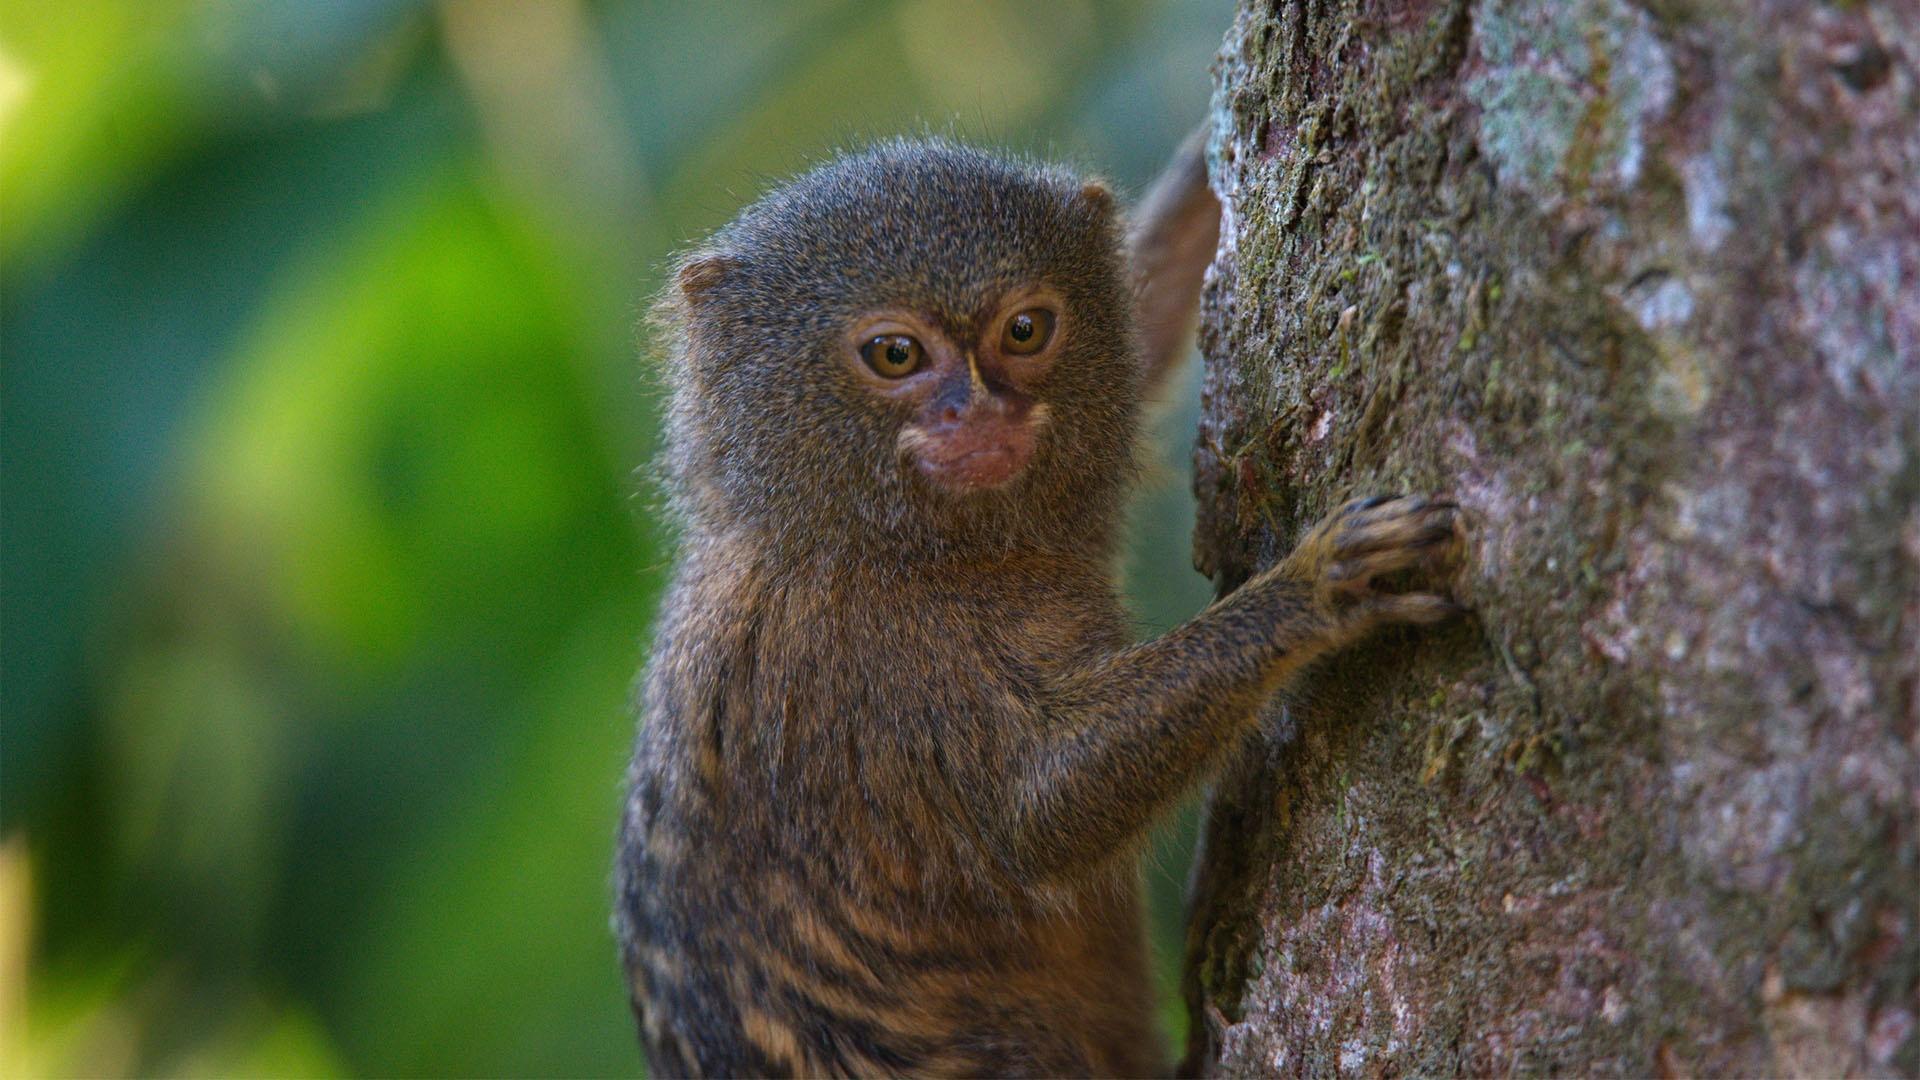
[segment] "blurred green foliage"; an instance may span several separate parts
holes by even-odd
[[[1202,111],[1227,0],[673,4],[7,2],[0,6],[0,1001],[0,1070],[12,1074],[625,1074],[640,1068],[607,923],[608,866],[631,724],[625,703],[673,544],[639,469],[653,451],[655,400],[635,328],[664,261],[779,177],[867,136],[932,129],[1078,161],[1138,189]],[[1174,434],[1161,483],[1145,498],[1129,570],[1145,631],[1171,624],[1204,601],[1204,583],[1188,571],[1184,434]],[[1177,829],[1164,843],[1154,881],[1163,936],[1170,935],[1186,847]]]

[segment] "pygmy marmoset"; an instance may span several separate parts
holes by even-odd
[[[1376,590],[1374,578],[1438,561],[1455,545],[1452,504],[1419,496],[1351,502],[1308,534],[1293,553],[1165,636],[1135,645],[1114,586],[1115,534],[1134,469],[1138,412],[1184,345],[1219,222],[1195,142],[1147,196],[1130,234],[1108,188],[1065,172],[937,140],[892,142],[830,162],[766,196],[682,261],[660,309],[671,391],[665,464],[686,535],[641,692],[641,723],[618,854],[616,921],[646,1054],[657,1075],[821,1074],[1134,1075],[1163,1070],[1145,956],[1137,850],[1150,825],[1254,725],[1258,706],[1300,666],[1383,624],[1434,622],[1455,610],[1440,594]]]

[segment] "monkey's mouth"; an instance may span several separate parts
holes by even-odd
[[[968,490],[998,487],[1012,480],[1023,468],[1026,456],[1009,447],[992,447],[967,452],[955,459],[942,461],[923,458],[918,462],[922,472],[941,486],[954,490]]]
[[[937,487],[955,493],[996,489],[1014,481],[1031,460],[1036,442],[1034,426],[1027,418],[974,417],[956,424],[939,426],[931,430],[914,426],[903,431],[902,442],[910,451],[918,471]]]

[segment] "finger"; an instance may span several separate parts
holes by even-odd
[[[1413,494],[1394,495],[1377,494],[1372,496],[1350,501],[1342,506],[1336,516],[1352,520],[1367,520],[1399,513],[1409,513],[1428,508],[1458,510],[1458,502],[1450,497]]]
[[[1370,598],[1365,605],[1369,614],[1380,621],[1416,625],[1431,625],[1465,614],[1468,609],[1447,597],[1425,593],[1382,595]]]
[[[1365,587],[1376,577],[1392,573],[1412,565],[1421,558],[1421,549],[1409,547],[1391,547],[1334,563],[1327,571],[1326,578],[1332,584],[1343,587]]]
[[[1385,511],[1375,511],[1373,516],[1345,527],[1335,542],[1337,557],[1344,559],[1382,549],[1398,547],[1414,548],[1436,546],[1449,542],[1456,536],[1455,513],[1451,508],[1430,506],[1423,501],[1416,509],[1387,515]]]

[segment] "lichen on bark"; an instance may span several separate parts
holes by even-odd
[[[1203,316],[1204,413],[1196,454],[1196,563],[1225,590],[1277,557],[1306,525],[1350,494],[1407,489],[1455,494],[1472,524],[1471,554],[1454,587],[1474,616],[1439,632],[1397,632],[1316,670],[1236,753],[1212,796],[1188,932],[1189,1068],[1225,1073],[1920,1073],[1920,854],[1920,76],[1920,19],[1897,4],[1716,6],[1679,0],[1346,1],[1243,6],[1218,65],[1211,169],[1227,212]]]

